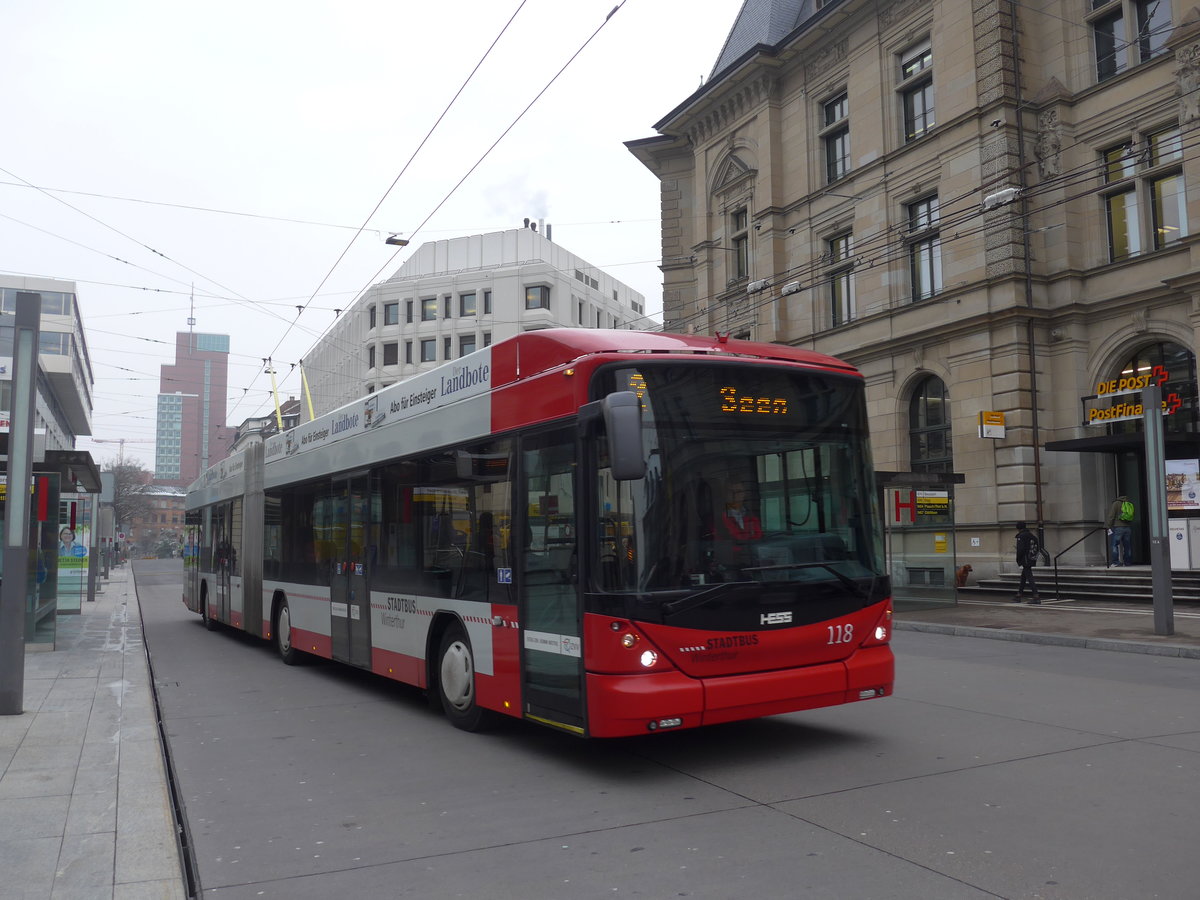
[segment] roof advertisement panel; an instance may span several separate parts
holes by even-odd
[[[281,434],[272,435],[265,443],[266,463],[321,448],[355,435],[391,427],[417,416],[487,392],[492,386],[491,348],[484,348],[461,359],[390,386]]]

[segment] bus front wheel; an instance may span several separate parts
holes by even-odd
[[[455,727],[467,731],[478,731],[485,723],[485,711],[476,704],[475,671],[472,649],[463,627],[457,622],[449,627],[442,636],[438,657],[438,687],[445,715]]]
[[[300,652],[294,645],[290,623],[290,611],[287,601],[283,598],[276,614],[275,631],[275,638],[276,648],[282,661],[288,665],[295,665],[299,662]]]

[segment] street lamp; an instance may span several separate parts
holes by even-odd
[[[407,239],[401,238],[397,234],[393,234],[385,239],[385,244],[401,247],[407,246],[411,242]]]

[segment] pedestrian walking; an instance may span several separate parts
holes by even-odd
[[[1109,565],[1114,566],[1131,566],[1132,544],[1132,522],[1135,516],[1135,506],[1124,493],[1112,500],[1105,522],[1109,543]]]
[[[1026,523],[1022,521],[1017,523],[1016,547],[1016,560],[1021,569],[1021,576],[1017,594],[1012,598],[1012,602],[1021,603],[1027,583],[1032,597],[1028,602],[1032,605],[1040,605],[1040,599],[1038,589],[1033,575],[1032,568],[1036,563],[1040,550],[1038,538],[1029,530]]]

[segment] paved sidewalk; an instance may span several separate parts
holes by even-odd
[[[117,900],[184,900],[185,889],[145,653],[137,597],[129,564],[112,570],[93,603],[84,602],[82,615],[58,618],[56,649],[52,652],[26,647],[23,716],[0,716],[0,896],[7,898],[113,898]]]
[[[1066,600],[1044,600],[1040,607],[1001,601],[961,600],[957,605],[920,610],[900,610],[895,613],[894,626],[896,630],[920,631],[986,638],[1200,659],[1200,610],[1197,606],[1176,604],[1173,609],[1174,635],[1156,635],[1152,607],[1143,603],[1119,603],[1105,604]]]

